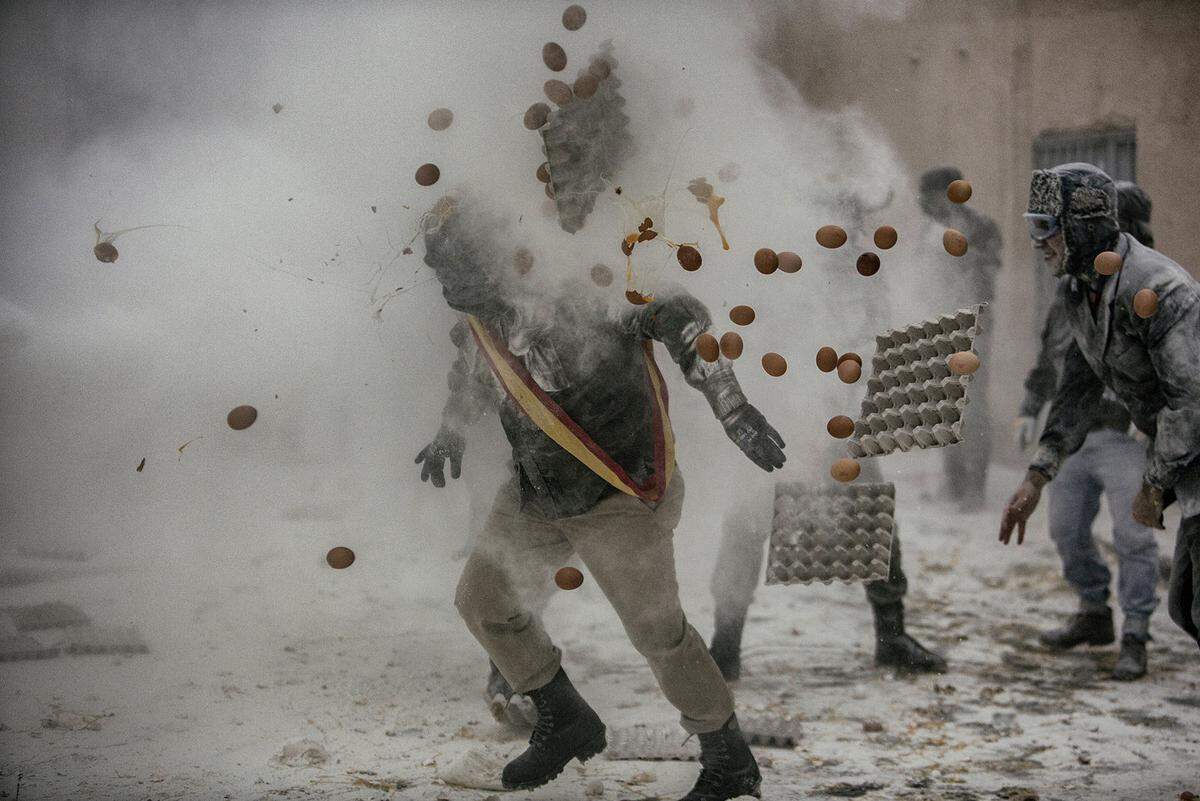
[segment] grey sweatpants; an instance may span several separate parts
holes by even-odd
[[[1098,513],[1101,493],[1107,497],[1113,527],[1113,541],[1118,563],[1118,600],[1124,615],[1123,630],[1143,638],[1148,634],[1149,617],[1160,602],[1156,589],[1158,566],[1157,544],[1153,530],[1132,520],[1132,502],[1141,487],[1146,448],[1123,431],[1105,427],[1089,433],[1081,449],[1063,463],[1054,481],[1048,485],[1050,534],[1061,557],[1065,577],[1075,590],[1085,608],[1105,606],[1109,600],[1112,575],[1096,545],[1091,527]]]
[[[537,612],[556,570],[577,554],[618,615],[632,644],[647,660],[666,698],[680,711],[683,728],[693,734],[719,730],[733,713],[733,698],[699,633],[689,624],[680,605],[672,539],[681,514],[685,490],[682,476],[677,469],[666,494],[655,510],[623,492],[610,495],[584,514],[553,520],[521,510],[516,480],[504,485],[468,559],[458,585],[455,603],[464,621],[516,693],[527,693],[548,683],[560,668],[561,652],[550,639]]]

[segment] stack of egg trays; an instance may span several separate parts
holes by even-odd
[[[977,305],[877,335],[875,353],[860,416],[854,423],[854,432],[847,444],[848,454],[857,458],[884,455],[900,450],[906,452],[913,449],[942,447],[963,441],[963,423],[972,376],[951,374],[947,362],[949,356],[960,351],[973,351],[975,338],[981,329],[981,313],[987,304]]]
[[[767,560],[765,584],[828,583],[837,580],[845,583],[885,580],[889,574],[892,542],[894,534],[895,488],[891,482],[849,484],[781,482],[776,486],[774,515]]]
[[[551,112],[547,123],[541,130],[560,227],[572,234],[581,229],[594,207],[598,195],[632,151],[632,138],[628,131],[629,117],[622,111],[626,102],[620,93],[621,83],[616,74],[617,63],[612,54],[610,43],[606,43],[595,57],[609,63],[609,76],[599,81],[599,87],[592,97],[585,99],[575,97],[566,105]]]

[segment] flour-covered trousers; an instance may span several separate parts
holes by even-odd
[[[608,496],[585,514],[553,520],[521,511],[516,480],[502,487],[459,581],[455,603],[468,627],[514,690],[521,694],[548,684],[560,667],[561,653],[543,628],[538,610],[556,570],[577,554],[618,615],[632,644],[647,660],[666,698],[680,711],[683,728],[692,734],[719,730],[733,713],[733,698],[699,633],[688,622],[680,604],[673,549],[673,534],[681,514],[685,490],[682,476],[677,469],[662,502],[654,509],[623,492]]]
[[[1124,616],[1123,630],[1143,638],[1147,635],[1150,616],[1159,603],[1156,587],[1158,568],[1158,552],[1154,530],[1132,520],[1132,503],[1141,486],[1146,447],[1124,432],[1104,427],[1088,434],[1081,449],[1063,463],[1054,481],[1048,485],[1050,534],[1061,557],[1065,577],[1075,590],[1084,607],[1105,606],[1109,600],[1112,575],[1097,547],[1092,528],[1098,513],[1101,494],[1107,498],[1112,521],[1113,541],[1118,563],[1117,597]]]

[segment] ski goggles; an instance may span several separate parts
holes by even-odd
[[[1057,217],[1049,214],[1025,213],[1023,216],[1028,225],[1030,238],[1037,241],[1044,241],[1052,237],[1060,231],[1061,227]]]

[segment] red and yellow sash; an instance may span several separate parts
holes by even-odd
[[[654,443],[654,474],[645,484],[639,485],[556,404],[534,380],[525,367],[476,317],[468,315],[467,319],[476,342],[507,394],[528,417],[549,437],[613,487],[627,494],[649,502],[657,502],[663,498],[674,469],[674,438],[668,415],[668,392],[653,356],[653,344],[649,339],[643,343],[647,377],[653,400],[652,434]]]

